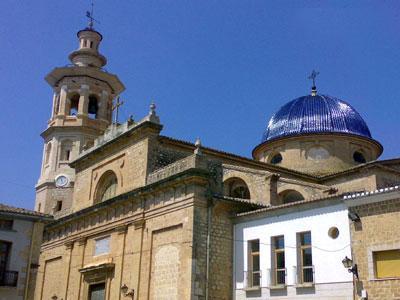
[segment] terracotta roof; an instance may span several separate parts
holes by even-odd
[[[10,206],[0,203],[0,214],[3,213],[14,215],[19,216],[17,215],[36,217],[50,219],[54,218],[50,215],[34,211],[22,208],[18,208],[16,207]]]
[[[340,193],[342,194],[328,195],[330,196],[312,198],[294,202],[279,205],[262,208],[255,210],[250,211],[237,214],[238,217],[243,216],[260,213],[270,211],[277,210],[289,207],[298,206],[304,205],[305,204],[317,202],[335,198],[340,199],[346,195],[350,194],[348,193]]]

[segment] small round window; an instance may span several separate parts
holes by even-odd
[[[335,239],[339,236],[339,229],[336,227],[332,227],[328,230],[328,234],[330,238]]]
[[[361,152],[357,151],[355,151],[353,155],[353,158],[355,162],[360,163],[366,163],[366,160],[364,156]]]
[[[275,154],[274,154],[271,159],[270,162],[272,164],[279,164],[282,160],[283,159],[281,154],[279,153]]]

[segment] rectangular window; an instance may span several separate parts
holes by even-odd
[[[56,212],[61,211],[62,207],[62,201],[57,201],[55,210]]]
[[[98,239],[95,240],[95,245],[94,256],[108,254],[110,249],[110,236],[109,236],[107,237],[106,237]]]
[[[271,282],[275,285],[284,285],[285,283],[286,276],[285,257],[285,249],[284,236],[275,236],[277,237],[272,237],[272,265]]]
[[[12,243],[3,241],[0,241],[0,286],[16,286],[18,276],[18,272],[9,271],[8,268],[11,250]]]
[[[260,271],[260,258],[259,245],[259,241],[258,239],[256,240],[248,241],[248,268],[247,277],[248,287],[259,287],[260,285],[261,272]]]
[[[310,283],[314,282],[313,270],[312,253],[311,232],[303,232],[298,234],[299,252],[299,268],[298,273],[299,271],[298,277],[301,283]]]
[[[13,220],[7,219],[0,219],[0,230],[12,230],[13,226]]]
[[[104,300],[105,298],[105,283],[103,282],[104,283],[93,284],[89,286],[89,300]]]
[[[373,255],[375,271],[375,278],[393,278],[400,277],[400,248],[395,250],[391,250],[374,252]]]

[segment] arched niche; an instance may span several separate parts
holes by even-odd
[[[248,186],[244,180],[243,179],[236,177],[235,177],[227,179],[224,183],[224,195],[227,196],[237,198],[246,199],[250,199],[251,197],[250,192]]]
[[[95,203],[99,203],[107,200],[112,198],[117,195],[118,184],[118,180],[116,175],[113,171],[109,170],[102,175],[97,184],[96,189],[94,200]]]
[[[52,143],[50,142],[48,142],[45,149],[45,160],[44,158],[45,165],[49,163],[50,159],[51,151],[52,147]]]
[[[289,190],[281,191],[283,192],[279,193],[279,197],[280,203],[284,204],[291,203],[299,201],[304,200],[304,196],[299,192],[295,190],[291,189],[287,189]]]
[[[73,147],[73,143],[72,141],[67,139],[68,140],[64,140],[61,142],[60,153],[60,160],[63,161],[70,161]]]

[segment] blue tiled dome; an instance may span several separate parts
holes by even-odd
[[[357,111],[347,103],[337,98],[325,95],[315,95],[317,96],[308,95],[293,100],[281,107],[278,112],[273,115],[269,122],[266,130],[261,141],[264,142],[283,137],[314,133],[347,133],[372,139],[368,126]]]

